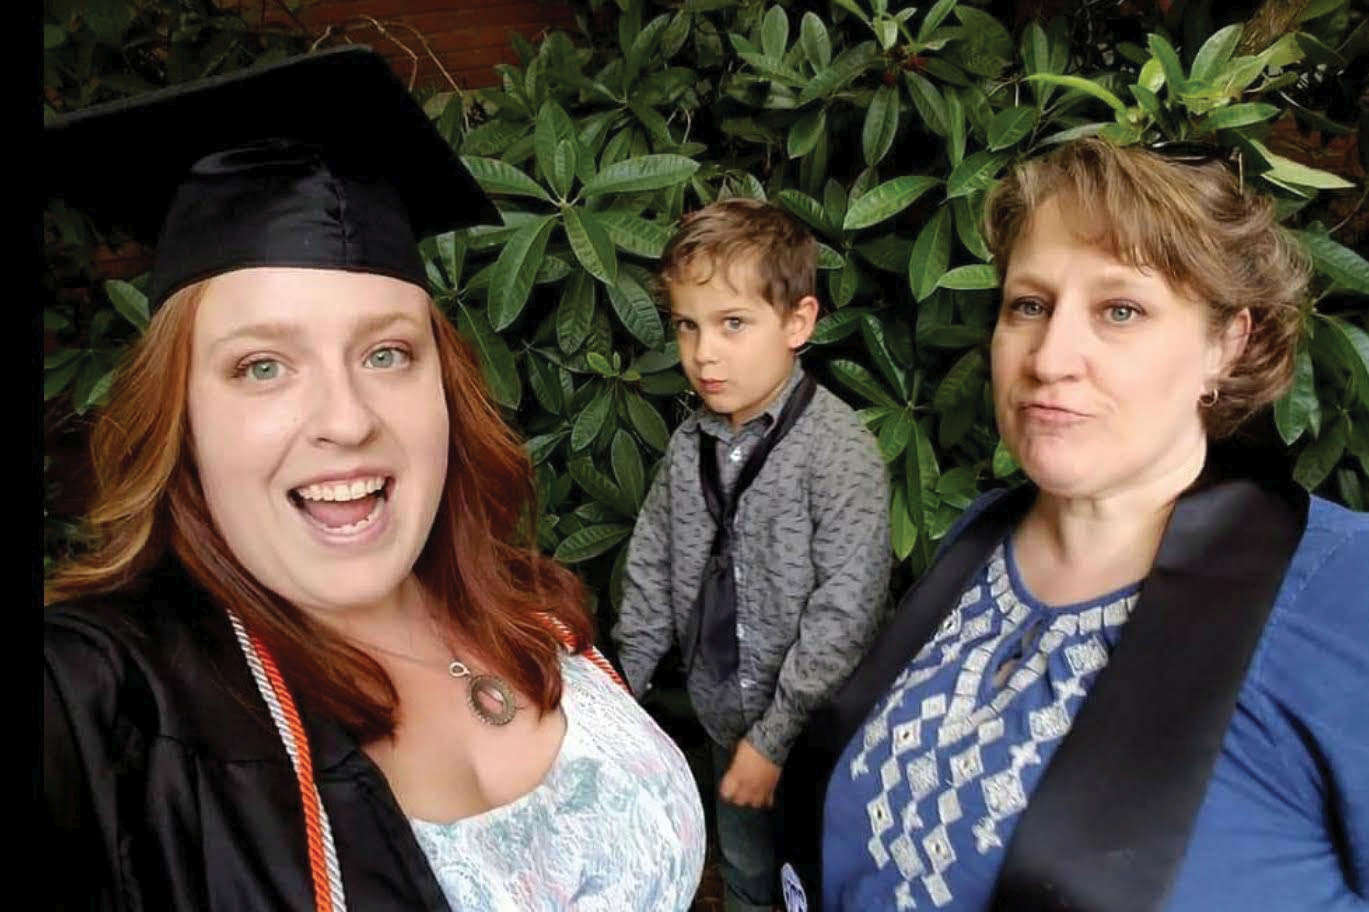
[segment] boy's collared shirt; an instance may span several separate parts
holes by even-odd
[[[736,675],[720,683],[698,662],[687,680],[692,703],[709,737],[728,748],[744,736],[773,763],[782,764],[812,710],[832,693],[864,654],[886,612],[890,554],[887,476],[875,440],[850,407],[820,386],[808,408],[771,452],[755,482],[742,494],[735,518],[734,557],[740,666]],[[699,434],[715,437],[722,484],[731,491],[749,454],[763,440],[804,374],[797,362],[780,395],[758,416],[734,431],[728,418],[701,407],[676,430],[641,510],[628,551],[622,603],[614,635],[629,685],[639,696],[674,638],[682,641],[693,614],[701,577],[716,531],[704,501],[699,468]]]

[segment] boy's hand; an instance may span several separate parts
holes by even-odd
[[[781,767],[776,765],[750,745],[747,740],[741,739],[738,744],[730,766],[719,785],[719,797],[732,804],[743,807],[766,808],[773,806],[775,788],[781,773]]]

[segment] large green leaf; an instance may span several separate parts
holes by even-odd
[[[653,405],[635,392],[628,392],[626,398],[627,411],[633,427],[646,443],[658,451],[664,452],[669,439],[669,431],[664,421]]]
[[[1274,412],[1276,427],[1285,444],[1290,445],[1300,438],[1313,421],[1313,414],[1320,411],[1320,403],[1316,393],[1313,364],[1308,349],[1302,348],[1296,356],[1293,380],[1289,390],[1275,403]]]
[[[554,101],[548,99],[541,107],[535,120],[534,133],[534,148],[537,165],[544,179],[551,181],[555,170],[555,154],[558,143],[564,140],[578,141],[574,123],[562,107]]]
[[[513,120],[494,119],[473,129],[463,137],[460,148],[463,155],[476,156],[488,156],[502,153],[514,142],[526,134],[528,127],[527,123]]]
[[[557,546],[554,556],[558,561],[567,564],[574,564],[594,558],[608,551],[631,535],[633,526],[625,524],[598,524],[582,528],[568,536]]]
[[[1354,251],[1338,243],[1323,231],[1302,230],[1294,232],[1311,256],[1317,270],[1333,280],[1337,285],[1350,291],[1369,296],[1369,262]]]
[[[615,478],[622,492],[638,506],[645,495],[645,475],[642,460],[636,444],[629,433],[619,429],[615,434],[611,446],[611,460]]]
[[[947,181],[947,198],[952,199],[985,189],[993,183],[995,177],[1009,158],[1005,153],[995,153],[984,150],[980,150],[968,156],[953,170]]]
[[[1279,114],[1279,109],[1273,105],[1262,103],[1243,103],[1217,109],[1206,116],[1201,122],[1202,129],[1208,131],[1237,128],[1270,119]]]
[[[870,371],[859,363],[845,359],[837,359],[829,363],[829,368],[833,376],[844,385],[876,404],[897,407],[901,404],[888,393]]]
[[[612,409],[613,399],[613,391],[611,386],[601,381],[594,381],[601,384],[592,399],[577,415],[572,425],[571,448],[573,452],[579,452],[589,446],[598,435]]]
[[[528,378],[538,403],[548,412],[554,415],[562,415],[565,411],[565,392],[561,384],[557,368],[544,358],[529,353],[524,360],[528,370]]]
[[[922,121],[933,133],[945,137],[948,132],[948,123],[946,101],[936,86],[920,74],[911,71],[904,74],[905,85]]]
[[[1091,80],[1078,76],[1037,73],[1026,77],[1029,82],[1056,85],[1069,89],[1085,93],[1106,103],[1116,112],[1125,114],[1126,106],[1116,95],[1106,88]]]
[[[120,280],[107,280],[104,285],[105,292],[117,311],[140,331],[145,331],[150,320],[148,301],[146,296],[130,283]]]
[[[504,340],[494,331],[484,313],[462,304],[457,312],[457,327],[466,339],[474,345],[480,358],[484,375],[492,396],[497,403],[509,409],[517,409],[521,399],[521,380],[512,354]]]
[[[891,148],[897,131],[900,113],[899,90],[895,84],[880,86],[876,91],[867,111],[862,130],[862,150],[866,164],[872,167],[880,162]]]
[[[935,391],[933,399],[933,407],[939,414],[962,408],[968,403],[978,398],[984,382],[985,362],[984,356],[979,348],[972,348],[963,354],[947,372]]]
[[[971,204],[972,197],[962,196],[951,200],[951,204],[956,232],[966,250],[981,260],[991,260],[991,253],[980,229],[980,212],[983,207]]]
[[[564,288],[555,316],[555,328],[558,346],[563,353],[570,354],[578,350],[590,332],[595,308],[595,282],[584,272],[576,272],[571,275]]]
[[[617,247],[632,254],[653,259],[659,258],[672,234],[670,228],[629,213],[609,210],[595,214],[597,220]]]
[[[909,284],[918,301],[922,301],[935,289],[940,278],[946,271],[949,261],[951,226],[949,208],[941,207],[932,217],[920,232],[915,242],[908,264],[908,276]]]
[[[805,13],[801,21],[800,42],[807,58],[815,70],[821,70],[831,63],[832,48],[828,31],[820,18],[814,13],[810,11]]]
[[[928,11],[919,27],[916,38],[919,43],[926,42],[932,34],[941,24],[956,5],[957,0],[937,0]]]
[[[1323,434],[1303,450],[1294,465],[1293,478],[1307,490],[1315,490],[1329,475],[1344,453],[1348,439],[1348,422],[1343,417],[1329,426]]]
[[[911,553],[916,545],[918,536],[918,526],[911,516],[908,503],[905,484],[894,484],[892,488],[890,511],[890,526],[891,546],[895,557],[900,561],[905,560]]]
[[[501,330],[512,324],[523,310],[542,259],[547,241],[555,221],[554,216],[545,216],[520,228],[507,243],[497,259],[490,279],[489,298],[490,321],[495,330]]]
[[[989,13],[971,6],[962,5],[955,8],[955,12],[963,27],[961,39],[952,46],[954,58],[968,71],[979,76],[996,77],[1009,62],[1014,54],[1011,36],[1005,27]]]
[[[1369,408],[1369,335],[1351,323],[1334,316],[1317,314],[1314,341],[1327,349],[1339,364],[1349,372],[1357,398]]]
[[[671,154],[650,154],[632,158],[609,165],[587,182],[583,190],[586,196],[594,196],[609,193],[626,193],[660,189],[684,183],[699,169],[699,163],[681,155]]]
[[[995,267],[988,264],[974,264],[954,268],[944,273],[937,282],[938,287],[959,290],[969,290],[990,289],[998,287],[998,275]]]
[[[1194,82],[1205,84],[1214,80],[1231,59],[1239,43],[1244,25],[1236,22],[1213,33],[1203,44],[1194,56],[1190,76]]]
[[[813,198],[795,189],[785,188],[777,194],[776,199],[785,209],[802,219],[820,232],[830,235],[837,234],[837,229],[829,221],[823,206]]]
[[[1174,48],[1163,36],[1157,33],[1153,33],[1148,36],[1148,46],[1151,52],[1160,62],[1165,74],[1166,83],[1171,97],[1184,94],[1188,88],[1182,65]]]
[[[578,261],[593,276],[611,287],[618,277],[618,263],[613,244],[604,228],[600,224],[595,213],[573,206],[567,206],[562,209],[565,231],[571,247]]]
[[[904,176],[882,183],[859,197],[849,205],[842,228],[848,231],[867,227],[886,220],[905,209],[930,188],[940,183],[938,178],[927,176]]]
[[[840,55],[827,67],[821,70],[805,84],[796,103],[801,106],[821,97],[825,97],[836,93],[881,58],[873,42],[865,41],[847,50]]]
[[[826,109],[820,107],[800,117],[792,124],[787,136],[787,154],[790,159],[800,158],[809,154],[817,145],[826,130]]]
[[[987,133],[989,150],[999,150],[1015,144],[1027,135],[1035,124],[1037,119],[1036,109],[1025,106],[1013,106],[997,113],[990,123]]]
[[[901,398],[907,398],[907,391],[905,375],[890,351],[886,341],[884,328],[878,318],[868,313],[861,321],[860,326],[863,340],[873,362],[887,381],[897,392]]]
[[[761,30],[762,52],[768,57],[778,59],[783,56],[788,45],[789,24],[787,16],[783,8],[777,5],[771,7],[764,17]]]
[[[636,505],[628,502],[616,484],[606,475],[596,468],[590,456],[582,454],[569,460],[567,466],[568,471],[575,483],[597,501],[615,510],[625,517],[635,517]]]
[[[625,327],[640,341],[649,348],[659,348],[664,341],[664,332],[659,314],[651,296],[638,279],[626,270],[619,273],[615,283],[608,286],[608,293],[612,307]]]
[[[503,161],[478,156],[462,155],[461,160],[487,193],[532,197],[550,202],[551,198],[543,188],[519,169]]]
[[[844,339],[859,329],[862,317],[870,312],[861,306],[839,310],[822,317],[818,322],[810,338],[810,342],[815,345],[827,345]]]

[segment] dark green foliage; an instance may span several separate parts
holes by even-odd
[[[1102,134],[1124,143],[1197,138],[1241,150],[1244,178],[1272,193],[1316,262],[1318,277],[1296,384],[1277,407],[1275,424],[1305,485],[1362,510],[1369,487],[1369,262],[1331,237],[1321,191],[1359,196],[1364,189],[1271,152],[1265,138],[1281,112],[1309,114],[1369,50],[1363,15],[1336,1],[1264,50],[1237,55],[1241,26],[1135,19],[1083,23],[1065,18],[1011,29],[980,4],[950,0],[897,7],[886,0],[775,3],[696,0],[666,4],[622,0],[590,4],[583,17],[617,27],[517,43],[521,64],[501,66],[498,89],[432,96],[427,107],[500,207],[506,222],[425,241],[433,294],[479,351],[494,396],[529,442],[540,498],[539,543],[582,573],[594,592],[600,623],[611,622],[630,528],[673,428],[690,405],[675,349],[651,290],[653,265],[680,213],[728,194],[768,198],[807,222],[821,242],[819,283],[825,310],[804,363],[861,411],[890,467],[897,587],[921,571],[952,521],[978,493],[1012,479],[1018,469],[993,428],[986,345],[997,310],[996,275],[977,225],[985,193],[1013,162],[1072,136]],[[107,305],[77,329],[53,308],[49,325],[66,344],[47,363],[50,408],[81,411],[98,402],[112,356],[146,318],[133,285],[109,284]],[[69,240],[81,220],[60,211],[53,216],[54,234]],[[85,104],[94,91],[63,81],[56,90]],[[1317,113],[1327,132],[1367,129]],[[50,15],[49,31],[77,20]]]

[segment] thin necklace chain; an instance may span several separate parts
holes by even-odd
[[[349,637],[353,642],[366,648],[430,669],[443,668],[454,679],[465,679],[467,683],[467,703],[474,714],[487,725],[502,726],[512,720],[518,709],[514,693],[507,683],[497,675],[473,672],[467,665],[455,657],[445,663],[427,660],[386,648],[355,637]],[[498,705],[492,710],[482,699],[492,700]]]

